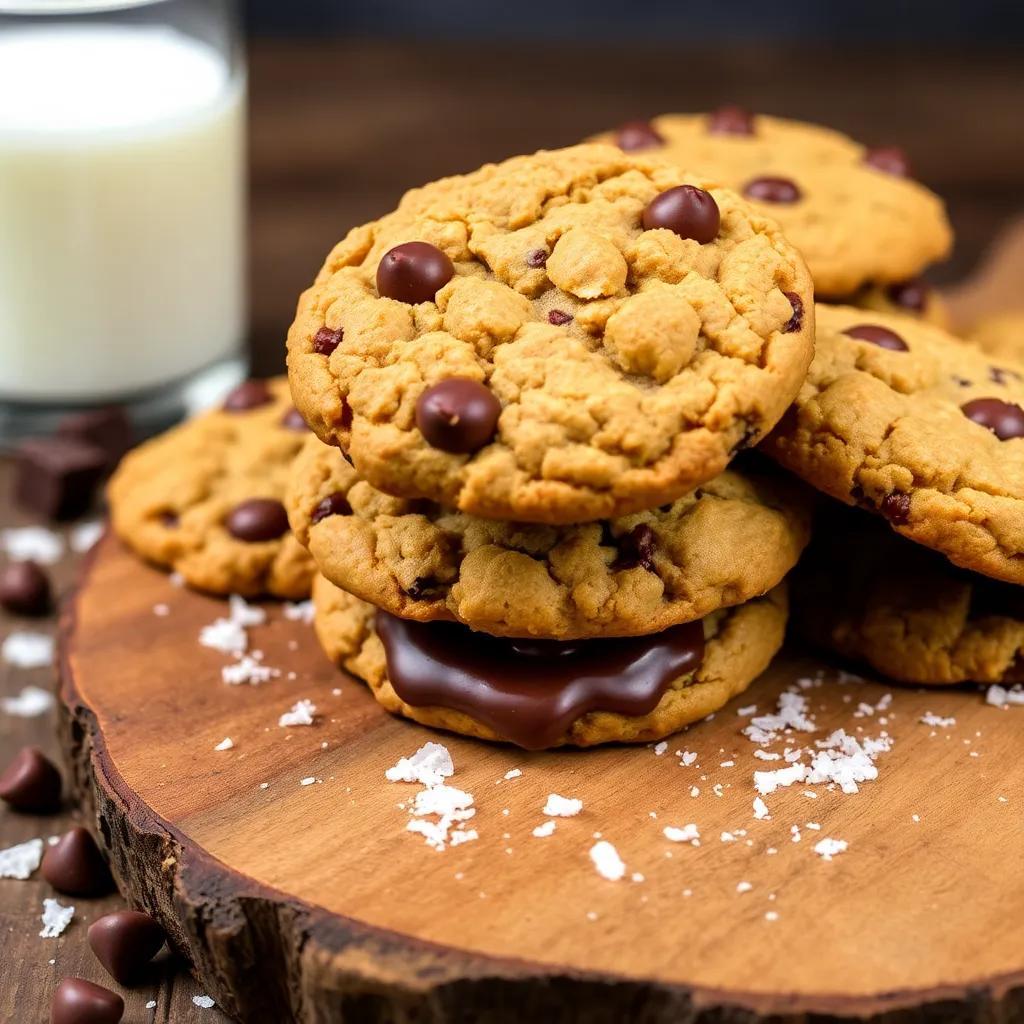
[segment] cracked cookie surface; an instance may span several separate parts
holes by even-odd
[[[810,535],[810,503],[802,485],[785,479],[768,462],[759,469],[729,470],[667,506],[607,521],[559,526],[486,520],[420,500],[395,498],[374,489],[346,462],[339,451],[311,437],[294,464],[286,501],[294,533],[310,550],[320,571],[334,583],[397,616],[420,621],[452,620],[493,635],[561,639],[653,633],[761,595],[778,584],[796,562]]]
[[[646,214],[653,199],[684,184],[706,186],[671,166],[605,146],[583,146],[517,158],[412,190],[392,214],[350,232],[328,257],[314,284],[302,297],[288,338],[290,379],[297,404],[316,434],[346,451],[363,477],[387,493],[431,499],[472,514],[495,519],[557,523],[597,520],[669,502],[720,473],[737,449],[754,443],[777,421],[799,386],[814,348],[812,288],[806,266],[772,221],[728,190],[706,185],[719,216],[718,228],[705,198],[680,218],[665,208]]]
[[[784,233],[805,257],[820,295],[845,296],[867,284],[900,282],[915,276],[929,264],[947,256],[953,239],[941,199],[906,176],[906,159],[896,150],[870,150],[835,131],[819,126],[726,108],[711,114],[668,114],[652,119],[643,152],[714,177],[751,199],[755,206],[778,221]],[[599,138],[633,145],[633,140],[621,130]],[[758,181],[774,183],[752,188]]]
[[[882,515],[897,533],[939,551],[956,565],[1014,583],[1024,583],[1024,367],[991,357],[940,330],[908,318],[818,304],[817,351],[807,379],[793,406],[761,449],[812,485],[847,504],[858,504]]]
[[[704,619],[705,646],[703,660],[696,670],[673,681],[651,713],[637,717],[598,711],[581,715],[553,745],[591,746],[611,742],[646,742],[658,740],[720,709],[733,697],[745,691],[767,667],[783,643],[787,616],[787,601],[784,583],[762,597],[735,607],[714,612]],[[376,610],[318,575],[313,582],[314,628],[325,653],[341,667],[367,683],[377,701],[390,712],[431,727],[490,740],[506,739],[488,726],[466,714],[449,708],[410,705],[399,698],[388,678],[385,651],[375,627]]]
[[[222,408],[202,414],[141,445],[125,457],[107,486],[112,524],[116,534],[145,560],[179,573],[190,586],[215,594],[270,595],[294,600],[308,596],[313,572],[313,561],[288,528],[282,501],[290,465],[310,432],[293,407],[285,378],[265,382],[247,381],[227,398],[236,409]]]
[[[791,581],[793,626],[807,641],[865,663],[889,677],[903,682],[949,685],[963,683],[1016,683],[1024,680],[1024,589],[953,567],[944,557],[900,538],[866,513],[839,507],[826,513],[816,529],[814,541]]]

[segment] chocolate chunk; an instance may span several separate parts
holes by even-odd
[[[897,146],[872,147],[866,151],[864,158],[866,164],[876,169],[894,176],[907,178],[911,175],[911,170],[909,160],[904,150]]]
[[[423,241],[412,241],[396,246],[384,255],[378,266],[376,277],[378,295],[410,304],[415,304],[433,301],[438,290],[454,277],[454,267],[449,257],[437,247]]]
[[[94,445],[69,437],[40,437],[25,440],[17,446],[14,485],[14,500],[23,508],[39,516],[54,520],[76,519],[89,509],[96,489],[106,471],[108,459],[104,451]]]
[[[353,411],[347,399],[343,398],[341,404],[341,408],[339,424],[343,430],[347,430],[351,428],[353,417]]]
[[[307,424],[302,415],[297,408],[292,407],[285,413],[280,422],[283,428],[299,432],[303,432],[309,429]]]
[[[50,610],[52,603],[50,583],[46,573],[33,561],[21,561],[8,564],[0,573],[0,605],[6,610],[16,614],[35,617],[45,615]]]
[[[992,382],[1002,386],[1006,386],[1009,380],[1020,381],[1022,378],[1020,373],[1016,371],[1000,367],[989,366],[989,377]]]
[[[405,589],[405,593],[413,600],[423,600],[436,596],[438,590],[441,586],[436,579],[429,577],[417,577],[409,587]]]
[[[1018,405],[995,398],[980,398],[971,401],[962,406],[962,411],[968,418],[991,431],[1002,441],[1024,437],[1024,410]]]
[[[650,572],[654,571],[653,557],[656,549],[656,536],[652,528],[646,524],[638,524],[627,534],[617,539],[618,556],[611,566],[615,570],[626,570],[640,567]]]
[[[549,255],[548,251],[544,249],[535,249],[528,253],[526,257],[526,261],[527,265],[533,268],[540,268],[545,266]]]
[[[712,112],[708,118],[708,130],[710,134],[754,135],[754,123],[753,114],[746,109],[736,105],[725,105]]]
[[[501,409],[499,401],[484,384],[465,378],[448,378],[426,390],[417,401],[415,418],[417,426],[429,444],[434,448],[454,453],[472,453],[487,445],[494,436]]]
[[[133,428],[124,409],[118,405],[71,414],[60,421],[55,432],[58,437],[72,438],[93,445],[105,453],[107,461],[106,471],[111,471],[134,442]]]
[[[160,925],[149,915],[141,912],[128,910],[108,914],[95,921],[87,930],[88,942],[96,957],[112,977],[122,985],[129,985],[140,976],[164,943],[166,936]]]
[[[900,335],[893,331],[880,325],[868,324],[862,324],[845,329],[842,333],[856,339],[868,342],[882,348],[894,351],[908,351],[908,346]]]
[[[241,383],[228,393],[223,404],[223,410],[230,412],[244,412],[268,404],[273,401],[273,395],[266,382],[259,379],[249,379]]]
[[[548,314],[548,320],[552,325],[559,326],[563,326],[569,323],[573,320],[573,316],[559,309],[551,309]]]
[[[59,810],[61,799],[61,777],[59,771],[47,757],[36,747],[26,746],[20,750],[0,776],[0,798],[15,810],[30,813],[48,814]]]
[[[312,512],[311,519],[311,524],[315,524],[330,516],[339,515],[350,515],[352,510],[345,494],[341,492],[336,492],[321,500]]]
[[[159,515],[160,524],[167,529],[176,529],[180,523],[180,519],[178,514],[171,510],[164,510]]]
[[[617,131],[615,141],[619,148],[627,152],[631,152],[661,147],[665,144],[664,138],[649,121],[635,120],[621,125]]]
[[[782,328],[782,333],[791,333],[800,330],[803,324],[804,308],[802,300],[798,294],[794,292],[785,292],[783,293],[790,302],[792,309],[792,316]]]
[[[790,179],[774,176],[763,176],[752,180],[744,187],[743,194],[749,198],[759,201],[778,204],[793,204],[802,198],[802,193],[798,186]]]
[[[56,844],[47,848],[41,864],[42,875],[56,890],[62,893],[86,897],[104,895],[113,889],[113,880],[108,867],[98,847],[90,834],[85,828],[77,826],[65,833]]]
[[[77,977],[62,979],[56,990],[51,1005],[50,1024],[118,1024],[122,1019],[125,1006],[122,998],[115,992]]]
[[[325,326],[321,326],[314,337],[312,346],[313,352],[329,357],[334,351],[340,343],[343,337],[343,332],[341,329],[333,330]]]
[[[903,492],[894,492],[883,497],[880,507],[881,514],[895,525],[903,525],[908,522],[911,506],[911,495]]]
[[[691,185],[681,185],[661,193],[649,202],[642,214],[642,225],[647,230],[662,228],[671,230],[681,237],[695,240],[701,244],[707,244],[717,236],[720,225],[720,211],[713,197],[706,191]]]
[[[931,290],[928,284],[919,278],[893,284],[886,289],[887,296],[893,304],[916,313],[923,313],[927,305]]]
[[[289,529],[287,514],[282,503],[276,499],[253,498],[236,505],[227,516],[225,523],[228,532],[237,539],[247,542],[258,542],[274,540],[284,535]]]

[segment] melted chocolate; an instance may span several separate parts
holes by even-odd
[[[437,706],[460,711],[492,728],[499,736],[526,749],[537,750],[551,746],[577,718],[591,711],[612,712],[633,717],[651,713],[673,680],[699,668],[704,656],[703,622],[683,624],[649,636],[561,642],[545,640],[495,638],[456,623],[407,621],[378,610],[375,625],[385,649],[388,679],[400,699],[413,706]]]

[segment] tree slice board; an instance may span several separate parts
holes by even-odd
[[[363,685],[338,673],[319,651],[310,627],[269,604],[267,624],[250,629],[251,643],[282,675],[262,685],[225,686],[220,669],[231,659],[196,642],[201,627],[224,613],[224,603],[177,588],[107,536],[97,548],[62,626],[62,731],[76,783],[126,896],[159,917],[219,1005],[243,1021],[642,1021],[646,1022],[1009,1021],[1024,1017],[1024,709],[989,706],[977,690],[917,691],[853,679],[806,654],[785,654],[745,695],[710,720],[672,738],[660,757],[651,746],[532,754],[431,732],[381,712]],[[808,744],[839,727],[863,737],[889,732],[894,747],[878,759],[879,778],[852,794],[795,785],[766,797],[772,820],[754,820],[752,771],[780,766],[754,758],[740,706],[773,710],[780,691],[805,678],[822,680],[806,690],[819,732],[794,736],[793,744]],[[451,783],[475,795],[477,840],[436,852],[406,828],[416,785],[386,782],[384,771],[428,740],[445,742],[457,767]],[[533,837],[549,792],[582,799],[582,814],[558,820],[553,836]],[[620,882],[601,878],[588,856],[597,832],[615,845],[628,869]],[[303,697],[319,709],[313,727],[281,728],[277,718]],[[694,822],[700,829],[701,845],[667,841],[662,828]],[[813,848],[824,837],[846,840],[847,850],[826,862]],[[696,764],[682,766],[675,750],[697,752]],[[956,719],[944,726],[921,723],[926,714]],[[233,748],[213,750],[227,736]]]

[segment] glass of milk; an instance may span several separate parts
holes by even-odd
[[[123,403],[141,428],[151,428],[215,399],[245,374],[245,73],[233,0],[0,0],[0,441],[47,429],[68,409]]]

